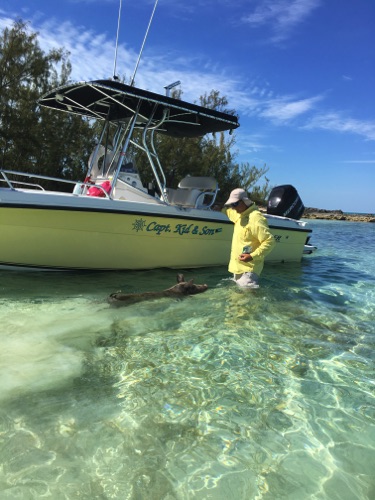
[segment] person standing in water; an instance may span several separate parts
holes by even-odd
[[[224,206],[223,211],[234,224],[230,261],[228,268],[229,272],[233,273],[235,282],[242,287],[258,288],[259,277],[263,269],[265,256],[272,251],[275,244],[275,240],[269,229],[267,220],[261,213],[256,205],[248,196],[245,190],[241,188],[237,188],[231,192],[229,198]]]

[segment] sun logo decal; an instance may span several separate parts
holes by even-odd
[[[143,231],[146,225],[146,221],[142,219],[136,219],[134,223],[133,224],[133,230],[137,231]]]

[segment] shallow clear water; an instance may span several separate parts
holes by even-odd
[[[161,299],[112,310],[104,299],[118,289],[128,292],[165,289],[174,283],[176,274],[173,270],[108,274],[0,273],[1,350],[0,355],[0,499],[130,499],[134,500],[211,499],[314,499],[375,499],[375,279],[375,224],[313,220],[313,243],[319,245],[319,251],[299,265],[266,266],[259,290],[241,291],[229,280],[226,268],[186,271],[184,276],[209,285],[208,292],[179,301]]]

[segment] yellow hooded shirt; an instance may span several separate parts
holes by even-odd
[[[268,227],[267,219],[260,212],[255,204],[253,204],[240,215],[233,209],[229,207],[225,207],[223,211],[234,224],[234,228],[231,251],[231,255],[228,270],[234,274],[241,274],[245,272],[253,272],[260,276],[264,265],[264,259],[267,254],[271,252],[275,244],[275,240]],[[241,262],[238,258],[242,251],[244,246],[250,246],[250,254],[253,260],[246,262]]]

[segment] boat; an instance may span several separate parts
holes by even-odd
[[[73,181],[0,168],[0,269],[94,271],[138,270],[160,268],[190,268],[226,265],[229,259],[233,226],[224,213],[214,209],[220,187],[214,177],[185,176],[175,188],[168,186],[155,143],[155,134],[164,134],[178,138],[195,137],[224,132],[232,133],[239,125],[237,117],[232,114],[211,109],[171,97],[171,91],[180,81],[165,86],[165,95],[134,87],[136,72],[158,1],[155,1],[150,20],[130,84],[121,83],[116,75],[117,54],[122,0],[120,0],[113,77],[105,80],[71,83],[53,89],[39,99],[40,106],[97,121],[102,124],[102,131],[88,162],[87,174],[84,180]],[[287,185],[274,188],[268,201],[266,217],[277,244],[266,260],[277,262],[299,262],[304,254],[311,253],[316,248],[308,243],[312,232],[300,218],[304,207],[295,188]],[[154,183],[145,185],[136,165],[134,149],[144,151],[154,178]],[[57,187],[52,190],[45,187],[52,184]]]
[[[103,126],[100,140],[90,156],[87,175],[84,180],[71,181],[5,169],[0,169],[0,212],[1,216],[0,267],[4,269],[62,270],[137,270],[159,268],[192,268],[227,265],[229,258],[233,227],[225,214],[214,209],[219,187],[214,177],[188,176],[180,180],[178,187],[174,189],[166,185],[164,171],[154,144],[154,134],[161,133],[176,137],[195,137],[207,134],[234,130],[240,125],[236,116],[189,103],[164,94],[158,94],[131,86],[112,79],[67,84],[50,91],[40,98],[39,104],[53,110],[79,115],[102,122]],[[277,244],[266,260],[276,262],[299,262],[304,254],[313,248],[308,242],[312,232],[304,222],[293,216],[291,211],[296,209],[296,201],[290,200],[278,213],[278,206],[286,197],[278,192],[276,197],[270,197],[266,217]],[[155,181],[154,186],[144,186],[134,160],[130,153],[131,145],[141,148],[147,156]],[[44,181],[60,183],[60,187],[53,190],[43,188]],[[135,143],[134,138],[137,131],[141,131],[142,140]],[[109,136],[113,137],[110,143],[105,141]],[[301,209],[301,202],[297,194],[298,205]]]

